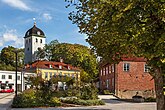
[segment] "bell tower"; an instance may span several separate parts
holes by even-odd
[[[25,50],[24,49],[25,59],[25,64],[27,64],[33,62],[37,60],[35,54],[35,53],[38,49],[39,48],[43,49],[43,48],[45,45],[45,41],[46,37],[43,31],[40,29],[36,27],[36,23],[35,21],[33,27],[28,30],[25,34],[24,40],[24,44]]]

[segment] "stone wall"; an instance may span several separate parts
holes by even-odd
[[[132,99],[132,97],[136,95],[141,96],[144,98],[153,97],[155,98],[156,96],[155,95],[155,91],[153,90],[146,90],[144,91],[118,91],[118,95],[116,95],[120,98],[125,99]]]

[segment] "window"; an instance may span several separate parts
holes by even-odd
[[[12,79],[12,75],[10,75],[9,74],[8,79]]]
[[[62,67],[63,66],[59,65],[59,69],[62,69]]]
[[[45,72],[45,79],[49,78],[48,77],[48,72]]]
[[[70,74],[68,72],[68,77],[70,77]]]
[[[70,66],[68,66],[68,70],[70,70]]]
[[[31,43],[31,39],[29,39],[29,43]]]
[[[54,73],[54,77],[56,77],[56,73]]]
[[[17,80],[20,80],[20,76],[17,76]]]
[[[49,72],[50,76],[50,80],[52,77],[52,72]]]
[[[40,43],[42,43],[42,39],[40,39]]]
[[[105,68],[103,68],[103,75],[105,75]]]
[[[36,42],[37,44],[38,40],[36,37]]]
[[[27,48],[27,51],[29,51],[29,48]]]
[[[109,73],[111,73],[111,69],[112,70],[110,65],[109,68]]]
[[[115,68],[114,70],[114,65],[112,65],[111,68],[112,73],[114,73],[114,72]]]
[[[109,80],[107,78],[106,83],[106,88],[109,89]]]
[[[49,65],[49,68],[52,68],[52,65]]]
[[[29,35],[29,31],[28,30],[27,35]]]
[[[130,65],[131,64],[127,63],[122,64],[125,65],[123,67],[123,71],[129,71],[130,69]]]
[[[37,31],[37,34],[40,35],[41,34],[40,31]]]
[[[2,79],[5,79],[5,75],[2,75]]]
[[[28,42],[28,40],[26,40],[26,45]]]
[[[149,72],[150,67],[146,64],[144,66],[144,72]]]
[[[106,74],[110,73],[108,71],[108,65],[106,68]]]
[[[101,74],[100,74],[102,77],[102,68],[100,71]]]
[[[72,76],[73,79],[75,77],[73,73]]]

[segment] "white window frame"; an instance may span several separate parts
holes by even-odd
[[[9,75],[8,74],[8,79],[12,79],[12,75]],[[11,78],[9,78],[9,76],[11,76]]]
[[[108,71],[108,66],[106,66],[106,74],[110,73]]]
[[[102,76],[102,68],[100,71],[100,76]]]
[[[144,64],[144,72],[147,73],[149,72],[149,68],[151,68],[146,64]]]
[[[1,79],[6,79],[6,75],[2,75]],[[3,76],[4,76],[4,77],[3,78]]]
[[[19,74],[17,77],[17,80],[21,80],[21,78]]]
[[[111,68],[112,73],[114,73],[114,65],[112,65]]]
[[[123,71],[126,72],[130,71],[130,63],[124,63],[123,66]]]

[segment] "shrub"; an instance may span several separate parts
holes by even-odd
[[[98,93],[97,95],[98,90],[97,89],[94,85],[90,84],[87,84],[83,85],[80,89],[80,99],[87,100],[91,100],[98,99]]]
[[[35,93],[36,91],[32,89],[27,89],[29,90],[26,90],[22,93],[17,95],[17,97],[14,97],[12,105],[12,107],[19,107],[17,108],[22,107],[24,108],[25,107],[30,107],[36,105],[37,100],[36,99]]]
[[[103,94],[106,95],[112,95],[114,93],[112,93],[108,90],[103,90]]]
[[[52,97],[50,100],[50,105],[53,106],[61,106],[61,102],[59,98],[55,97]]]
[[[87,106],[98,105],[104,105],[105,103],[101,100],[95,99],[97,100],[86,100],[71,98],[68,98],[60,100],[64,103],[74,104]]]
[[[150,97],[149,97],[145,99],[145,102],[156,102],[156,98]]]
[[[52,95],[48,96],[49,95],[44,96],[43,91],[39,90],[38,91],[31,89],[27,90],[26,90],[22,93],[17,95],[17,97],[14,97],[12,105],[12,107],[19,108],[35,107],[48,106],[60,106],[61,104],[60,100],[56,97],[52,97]],[[49,97],[46,97],[47,96]]]

